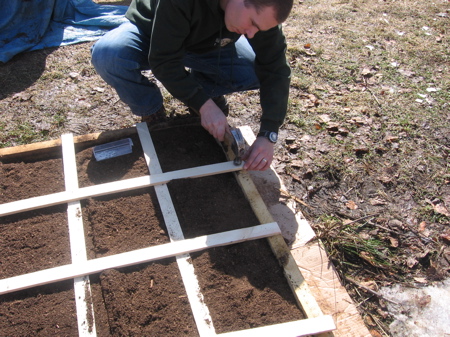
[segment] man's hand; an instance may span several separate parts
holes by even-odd
[[[272,162],[274,153],[274,144],[270,142],[267,138],[262,137],[258,137],[249,149],[244,155],[242,159],[245,161],[244,168],[246,170],[257,170],[262,171],[267,170]]]
[[[226,117],[220,108],[214,103],[212,99],[210,99],[204,103],[200,109],[201,124],[210,134],[221,142],[224,141],[224,137],[225,133],[229,128]]]

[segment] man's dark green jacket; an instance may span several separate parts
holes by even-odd
[[[220,39],[228,38],[236,41],[240,36],[236,33],[227,31],[224,22],[224,13],[219,4],[219,0],[133,0],[127,12],[126,17],[146,33],[150,39],[149,64],[154,75],[174,97],[198,111],[209,98],[202,88],[186,70],[182,62],[185,52],[203,53],[220,47]],[[286,41],[280,25],[267,31],[255,33],[254,38],[248,40],[256,55],[255,64],[256,73],[260,81],[260,98],[262,110],[261,129],[269,131],[277,131],[285,118],[289,91],[290,77],[290,69],[285,57]]]

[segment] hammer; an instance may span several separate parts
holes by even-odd
[[[238,166],[242,164],[242,156],[244,155],[245,151],[245,141],[242,134],[240,130],[236,128],[230,128],[230,133],[226,133],[225,136],[225,141],[231,148],[235,156],[234,161],[234,165]]]

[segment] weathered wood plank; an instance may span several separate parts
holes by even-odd
[[[61,140],[59,137],[58,139],[35,143],[0,149],[0,161],[6,163],[19,160],[28,161],[57,156],[61,158]],[[132,127],[127,129],[114,130],[84,135],[75,136],[73,141],[77,150],[81,150],[98,144],[116,140],[123,137],[127,137],[136,134],[136,129]]]

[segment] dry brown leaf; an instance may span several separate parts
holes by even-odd
[[[359,255],[360,257],[371,264],[371,265],[376,266],[378,266],[377,265],[374,258],[370,253],[363,251],[361,251]]]
[[[304,166],[304,164],[302,160],[293,160],[290,164],[291,167],[296,168],[300,168]]]
[[[399,245],[398,239],[391,237],[389,237],[390,242],[392,247],[397,248]]]
[[[300,177],[298,175],[294,174],[290,174],[290,175],[293,179],[294,180],[298,182],[301,182],[302,181]]]
[[[312,139],[313,138],[309,135],[303,135],[300,139],[300,141],[305,142],[311,141]]]
[[[388,221],[389,228],[390,227],[394,229],[403,230],[404,226],[403,226],[402,222],[396,219],[392,219]]]
[[[426,224],[427,225],[425,221],[424,221],[419,224],[419,228],[418,230],[419,232],[423,232],[426,228]]]
[[[431,301],[431,295],[425,295],[417,298],[417,303],[420,308],[423,308],[427,306]]]
[[[449,17],[448,13],[444,12],[439,12],[441,13],[437,13],[436,16],[445,18],[449,18]]]
[[[105,88],[101,87],[96,87],[98,86],[92,88],[92,89],[98,92],[103,93],[105,90]]]
[[[372,76],[373,74],[372,75],[372,71],[371,69],[366,67],[367,68],[364,68],[361,72],[362,75],[366,77]]]
[[[349,134],[350,130],[344,127],[339,127],[338,129],[338,133],[343,136],[347,136]]]
[[[297,144],[290,144],[287,146],[286,147],[290,153],[297,153],[299,148],[299,145]]]
[[[323,114],[318,116],[320,120],[324,123],[327,123],[331,121],[331,120],[330,116],[326,114]]]
[[[367,315],[365,318],[365,320],[367,324],[372,326],[376,326],[376,324],[372,318],[370,317],[372,316]]]
[[[32,94],[24,92],[20,92],[13,95],[13,99],[16,99],[20,101],[26,101],[31,99],[32,95]]]
[[[354,201],[350,200],[346,203],[346,207],[352,210],[356,210],[358,207]]]
[[[399,140],[399,137],[391,135],[386,135],[385,139],[384,140],[389,143],[396,142]]]
[[[419,283],[425,284],[428,283],[426,279],[427,278],[421,277],[414,277],[414,280]]]
[[[80,76],[80,74],[76,72],[70,72],[69,75],[70,78],[75,79],[79,78]]]
[[[373,329],[371,329],[370,332],[371,336],[374,337],[382,337],[382,335],[377,331]]]
[[[376,282],[372,280],[368,281],[365,281],[361,282],[361,285],[374,291],[378,291],[378,286]]]
[[[450,194],[447,195],[443,197],[443,201],[445,205],[450,206]],[[448,179],[448,183],[450,183],[450,177],[446,178]],[[450,115],[449,118],[450,120]]]
[[[411,268],[412,268],[418,263],[417,259],[413,256],[410,256],[408,257],[406,262],[408,267]]]
[[[403,69],[400,69],[398,70],[401,75],[402,73],[402,75],[407,77],[411,77],[415,75],[415,73],[411,71]]]
[[[285,143],[287,144],[291,144],[295,142],[296,138],[297,137],[286,137],[285,139]]]
[[[379,197],[376,197],[369,200],[369,201],[372,206],[380,205],[384,205],[386,204],[385,200],[384,200]]]
[[[361,145],[357,146],[355,146],[354,150],[357,155],[361,155],[369,152],[369,148],[365,146]]]
[[[448,244],[450,243],[450,235],[448,234],[441,234],[440,237],[442,239]]]
[[[321,145],[317,146],[316,150],[321,153],[327,153],[331,151],[331,147],[329,145],[325,144],[319,144]]]
[[[352,124],[354,124],[358,126],[364,125],[365,123],[365,119],[361,118],[363,117],[355,116],[357,117],[354,117],[346,121]]]
[[[308,94],[307,96],[310,100],[314,102],[314,101],[318,101],[318,98],[313,94]]]
[[[446,216],[449,217],[450,217],[450,213],[444,205],[440,204],[435,204],[437,205],[432,204],[433,207],[435,212]]]
[[[379,176],[378,179],[380,181],[384,183],[388,183],[392,182],[392,178],[388,176],[384,175],[383,176]]]
[[[364,240],[369,240],[371,237],[371,235],[367,233],[363,232],[361,233],[359,233],[359,237]],[[353,223],[353,221],[350,222]]]
[[[327,130],[330,131],[335,131],[337,132],[340,125],[340,123],[334,122],[329,122],[327,125]]]

